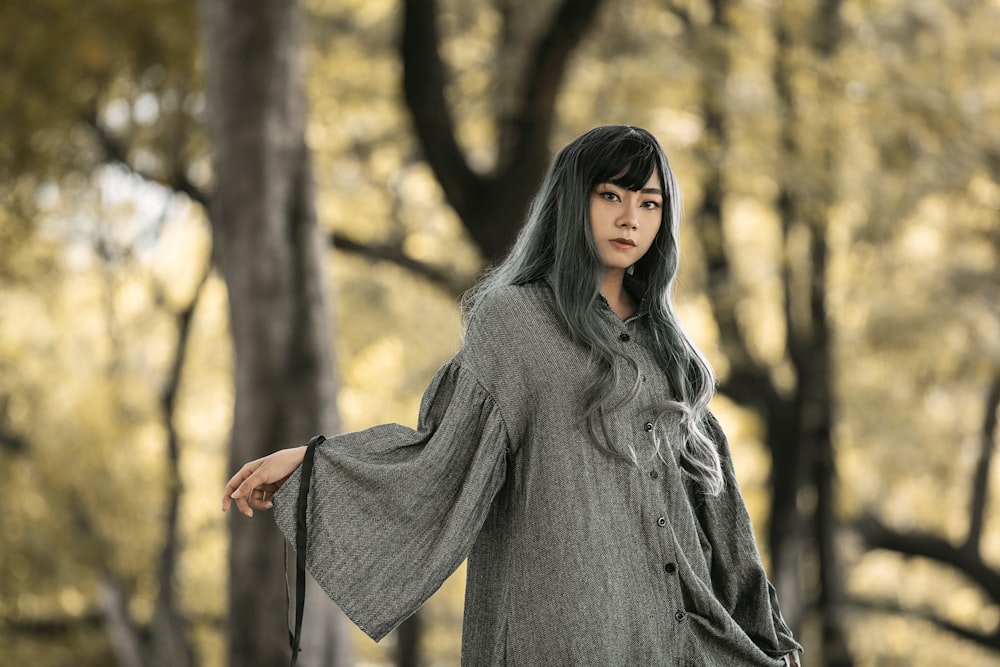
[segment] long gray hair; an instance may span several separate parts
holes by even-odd
[[[633,191],[641,189],[656,170],[664,196],[661,226],[649,251],[629,270],[633,278],[646,289],[642,296],[652,326],[655,356],[669,381],[672,397],[658,406],[654,423],[655,456],[665,461],[669,454],[661,441],[668,415],[679,414],[682,438],[680,457],[682,471],[697,481],[709,495],[717,495],[725,487],[718,450],[707,431],[707,406],[715,391],[715,377],[710,365],[681,327],[672,302],[672,291],[679,260],[678,234],[681,215],[681,198],[676,178],[658,141],[646,130],[629,126],[606,126],[593,129],[571,142],[557,154],[530,208],[528,218],[507,258],[488,272],[463,300],[464,311],[471,314],[490,292],[503,286],[524,284],[548,277],[552,284],[559,313],[571,338],[588,350],[602,372],[585,393],[587,407],[584,416],[595,444],[607,453],[639,462],[639,454],[629,444],[628,451],[619,451],[608,436],[603,414],[633,400],[639,392],[640,373],[636,362],[610,343],[601,332],[599,312],[594,306],[599,294],[600,258],[591,232],[589,202],[595,184],[610,182]],[[622,363],[632,366],[636,379],[623,400],[612,400],[622,381]]]

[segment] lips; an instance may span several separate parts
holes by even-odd
[[[619,248],[624,249],[634,248],[636,245],[634,240],[626,238],[617,238],[610,241],[615,246]]]

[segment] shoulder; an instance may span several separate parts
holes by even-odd
[[[543,280],[520,285],[509,285],[498,287],[485,294],[480,301],[468,315],[466,325],[466,336],[481,331],[492,331],[541,325],[546,314],[553,312],[554,300],[551,289]]]
[[[557,329],[553,326],[555,305],[551,289],[544,280],[520,285],[499,286],[482,297],[467,317],[463,342],[467,354],[497,358],[509,363],[520,352],[534,348],[557,335]]]

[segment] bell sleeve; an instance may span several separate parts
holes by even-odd
[[[736,479],[728,440],[715,416],[708,412],[707,427],[718,447],[726,486],[718,497],[703,496],[698,504],[698,520],[711,549],[711,583],[714,594],[735,621],[761,650],[774,657],[782,657],[791,652],[801,652],[802,648],[781,616],[776,591],[768,579],[759,555],[750,519]]]
[[[417,430],[391,423],[333,437],[317,447],[308,497],[306,569],[354,623],[377,642],[420,607],[469,554],[495,497],[505,480],[508,433],[495,402],[472,372],[456,359],[439,370],[423,396]],[[295,544],[296,504],[301,478],[301,467],[287,481],[274,497],[274,518],[287,539]]]

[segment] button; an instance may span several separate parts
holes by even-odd
[[[669,574],[672,574],[676,572],[677,568],[676,564],[672,562],[668,563],[664,566],[665,571]]]
[[[649,432],[653,430],[653,424],[650,422],[646,422],[643,427],[645,431]]]
[[[623,342],[628,342],[630,339],[630,335],[627,333],[622,333],[619,335],[619,339]]]
[[[657,479],[659,475],[657,471],[652,469],[649,473],[650,478],[655,479]]]
[[[666,519],[662,516],[657,519],[657,525],[661,527],[665,526],[666,524]]]
[[[674,616],[677,621],[679,622],[683,621],[686,617],[686,615],[684,611],[677,611]]]

